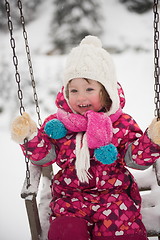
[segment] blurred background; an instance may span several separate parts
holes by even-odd
[[[141,52],[145,59],[145,54],[152,52],[153,44],[153,19],[152,10],[153,0],[86,0],[72,0],[68,1],[58,0],[46,0],[45,2],[41,0],[22,0],[23,5],[23,9],[29,45],[31,53],[34,75],[36,81],[41,111],[44,116],[49,113],[54,111],[54,98],[61,85],[63,69],[65,61],[65,57],[73,47],[80,43],[81,39],[87,35],[96,35],[101,39],[104,48],[108,50],[113,56],[115,62],[122,56],[133,53],[137,58],[137,62]],[[12,57],[12,51],[10,45],[9,35],[7,27],[7,20],[4,1],[0,0],[0,97],[0,116],[5,115],[10,120],[13,115],[18,113],[17,86],[15,83],[13,62]],[[13,36],[16,42],[16,53],[18,56],[18,68],[21,78],[21,83],[23,91],[24,104],[26,108],[34,114],[32,109],[33,97],[27,63],[22,29],[17,1],[10,1],[10,12],[13,23]],[[128,67],[133,63],[133,59],[130,59],[122,70],[127,72]],[[119,64],[117,64],[117,75],[118,81],[121,81],[121,75],[119,75]],[[132,71],[124,81],[128,84],[130,80],[128,78],[132,77]],[[142,61],[141,69],[144,63]],[[151,64],[153,63],[151,58]]]

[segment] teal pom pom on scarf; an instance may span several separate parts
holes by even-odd
[[[67,133],[67,130],[62,122],[57,119],[53,119],[49,121],[48,121],[45,126],[44,130],[46,134],[50,137],[54,139],[59,139],[65,137]]]
[[[104,164],[112,164],[115,160],[116,162],[117,158],[118,152],[116,147],[112,144],[107,144],[109,145],[103,146],[94,150],[94,155],[97,160]]]

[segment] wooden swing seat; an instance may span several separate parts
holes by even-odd
[[[30,178],[31,186],[27,187],[27,183],[26,179],[25,179],[21,193],[21,197],[25,200],[25,204],[28,217],[29,225],[30,229],[31,237],[32,240],[48,240],[47,235],[49,226],[49,222],[50,212],[49,204],[51,200],[51,192],[50,188],[51,180],[53,176],[52,166],[51,165],[47,167],[36,166],[32,164],[30,164]]]
[[[51,201],[50,184],[51,179],[53,175],[52,166],[46,167],[44,168],[30,164],[30,175],[32,185],[27,189],[26,186],[27,184],[25,179],[21,194],[21,197],[25,199],[25,203],[28,217],[31,235],[32,240],[47,240],[47,234],[49,226],[49,214],[50,216],[49,202]],[[145,171],[136,171],[140,174],[136,174],[136,178],[142,198],[142,211],[143,221],[147,230],[148,237],[156,237],[160,240],[160,213],[158,208],[160,205],[160,199],[158,207],[156,203],[160,197],[160,163],[157,162],[151,167]],[[41,191],[41,196],[37,196],[39,191]],[[39,184],[42,179],[42,185]],[[158,224],[155,226],[155,222]],[[147,182],[146,178],[148,180],[148,184]],[[142,180],[145,179],[145,181]]]

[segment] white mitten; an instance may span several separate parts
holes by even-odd
[[[29,140],[31,140],[36,134],[37,136],[37,126],[35,122],[30,118],[29,113],[28,115],[25,111],[22,115],[23,116],[19,116],[12,122],[11,127],[11,136],[14,141],[20,144],[22,144],[24,143],[24,139],[27,138]]]
[[[148,135],[151,140],[156,144],[160,145],[160,122],[159,120],[158,122],[156,118],[154,118],[148,129]]]

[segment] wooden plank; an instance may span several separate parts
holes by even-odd
[[[153,165],[155,172],[157,180],[158,185],[160,186],[160,161],[157,160],[155,164]]]
[[[41,166],[36,166],[32,164],[30,164],[30,181],[31,185],[27,188],[27,183],[26,179],[25,179],[21,193],[21,197],[24,198],[25,198],[30,195],[34,195],[37,196],[38,190],[39,185],[41,176],[42,168]]]
[[[37,205],[36,198],[34,195],[32,195],[28,196],[25,200],[25,203],[28,216],[29,223],[32,239],[33,240],[39,240],[40,238],[41,232],[41,228],[39,216]]]
[[[42,167],[42,173],[44,177],[46,177],[51,180],[53,176],[53,172],[52,165],[50,165],[46,167]]]
[[[147,234],[148,237],[153,237],[157,236],[159,240],[160,238],[160,232],[152,231],[148,231]]]

